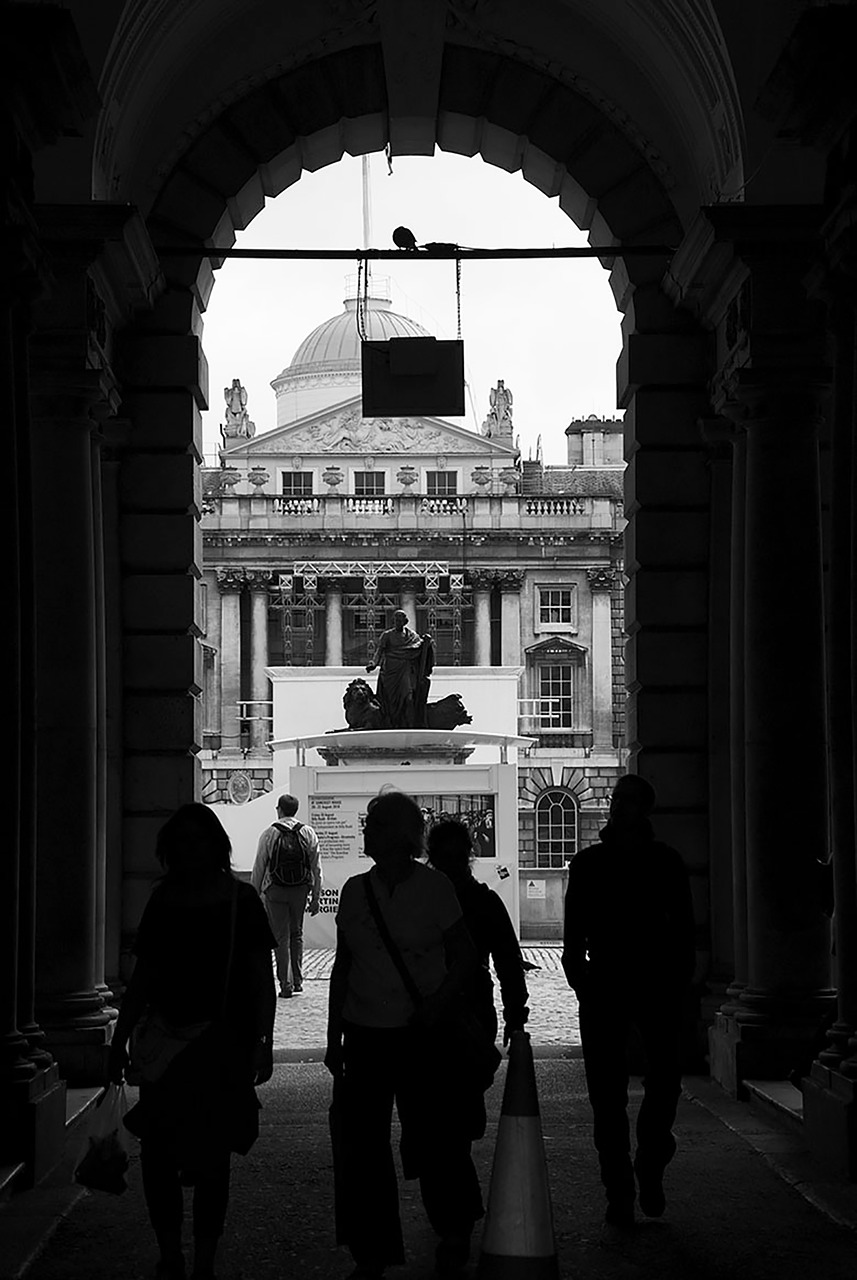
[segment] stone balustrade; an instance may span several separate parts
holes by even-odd
[[[508,529],[529,529],[540,532],[578,530],[620,531],[624,523],[621,504],[611,498],[558,496],[486,495],[479,494],[437,497],[406,493],[363,498],[343,493],[292,497],[260,493],[237,493],[233,491],[207,494],[202,523],[204,530],[245,529],[280,531],[286,526],[308,534],[333,530],[372,528],[390,534],[422,529],[490,531]]]

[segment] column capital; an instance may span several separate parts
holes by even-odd
[[[474,590],[481,591],[489,591],[496,585],[497,579],[497,574],[495,570],[484,568],[470,569],[467,575],[470,587]]]
[[[739,426],[726,414],[698,419],[698,425],[701,436],[713,460],[729,460],[734,446],[739,436]]]
[[[523,570],[505,569],[497,572],[495,579],[496,584],[503,594],[520,593],[523,585],[525,575]]]
[[[265,569],[243,569],[243,582],[254,592],[268,591],[274,585],[275,579],[272,571]]]
[[[616,580],[616,571],[611,567],[598,566],[586,569],[586,574],[591,592],[599,591],[608,592],[613,588]]]
[[[243,589],[246,579],[246,571],[239,567],[217,567],[215,571],[218,586],[221,593],[238,592]]]

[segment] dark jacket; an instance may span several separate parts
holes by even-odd
[[[588,992],[650,991],[654,983],[661,990],[684,990],[692,980],[695,962],[693,910],[687,869],[677,851],[655,839],[649,822],[641,822],[632,829],[616,829],[609,822],[600,835],[600,843],[581,850],[570,863],[566,900],[563,965],[569,983],[581,997]]]
[[[488,1025],[493,1025],[494,1014],[493,987],[489,969],[489,959],[493,962],[500,985],[506,1024],[521,1028],[526,1021],[528,996],[519,942],[505,905],[497,893],[471,876],[454,884],[466,925],[475,945],[480,963],[479,968],[469,987],[468,994],[473,1012]]]

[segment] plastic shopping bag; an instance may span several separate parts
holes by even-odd
[[[125,1176],[129,1162],[129,1140],[121,1120],[129,1107],[123,1085],[110,1084],[95,1109],[84,1152],[75,1169],[75,1181],[87,1188],[120,1195],[128,1187]]]

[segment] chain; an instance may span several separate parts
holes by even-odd
[[[456,301],[457,323],[457,338],[460,342],[462,336],[461,321],[461,258],[455,258],[456,270]]]

